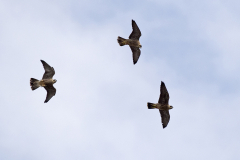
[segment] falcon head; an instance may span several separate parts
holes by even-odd
[[[142,45],[139,45],[139,48],[142,48]]]
[[[58,81],[55,79],[53,79],[53,83],[56,83]]]
[[[173,106],[170,106],[170,109],[173,109]]]

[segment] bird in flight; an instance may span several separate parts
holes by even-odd
[[[56,79],[52,79],[53,75],[54,77],[55,72],[54,68],[47,64],[45,61],[41,60],[42,63],[44,68],[45,72],[42,78],[43,79],[39,81],[39,80],[32,78],[30,78],[30,85],[32,90],[34,90],[40,87],[40,86],[45,88],[47,92],[47,95],[45,100],[44,103],[46,103],[56,94],[56,90],[53,85],[53,84],[57,82],[57,80]]]
[[[173,108],[173,107],[169,105],[169,94],[165,85],[164,82],[161,82],[160,91],[160,97],[158,103],[154,104],[155,103],[149,103],[149,102],[147,103],[148,109],[159,109],[161,117],[162,123],[163,128],[165,128],[168,124],[170,120],[170,117],[169,110]]]
[[[141,37],[141,32],[136,23],[133,19],[132,21],[132,28],[133,30],[129,37],[129,39],[125,39],[119,36],[117,40],[120,46],[129,45],[132,51],[133,55],[133,63],[136,64],[139,58],[141,53],[140,49],[142,46],[139,41],[140,35]]]

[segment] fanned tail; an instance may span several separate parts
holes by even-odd
[[[39,80],[32,78],[30,78],[30,85],[32,90],[34,90],[38,88],[39,86],[40,88]]]
[[[123,38],[118,36],[118,39],[117,40],[120,46],[122,46],[126,45],[126,39]]]

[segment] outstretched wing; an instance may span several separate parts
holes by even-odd
[[[129,39],[132,39],[139,40],[140,36],[141,36],[141,32],[136,23],[133,19],[132,21],[132,28],[133,30],[129,37]]]
[[[45,70],[45,72],[42,79],[52,79],[53,75],[54,77],[55,72],[54,68],[47,64],[45,61],[41,60],[42,63]]]
[[[164,82],[161,82],[160,93],[160,97],[158,103],[160,104],[167,105],[169,101],[169,94],[165,85]]]
[[[170,120],[170,115],[168,110],[159,110],[161,115],[161,119],[163,128],[165,128],[168,124]]]
[[[137,47],[130,46],[130,47],[132,51],[133,59],[133,63],[136,64],[140,56],[141,52],[139,48]]]
[[[43,102],[46,103],[56,94],[56,90],[53,85],[48,85],[44,87],[46,89],[47,93],[46,100]]]

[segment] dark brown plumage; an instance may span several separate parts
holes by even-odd
[[[169,94],[166,87],[164,82],[161,82],[160,93],[161,93],[159,99],[158,103],[161,104],[168,105],[169,101]],[[169,110],[159,110],[161,115],[161,117],[163,128],[165,128],[168,124],[170,120],[170,117]]]
[[[170,120],[169,108],[170,109],[174,108],[173,107],[169,105],[169,94],[165,85],[164,82],[161,82],[160,91],[160,96],[157,104],[151,103],[146,104],[148,105],[148,109],[155,109],[153,108],[159,109],[159,110],[161,117],[162,125],[164,129],[168,124]]]
[[[43,79],[39,81],[39,80],[32,78],[30,80],[30,85],[32,90],[34,90],[40,87],[40,86],[45,88],[47,92],[47,95],[45,100],[44,103],[46,103],[56,94],[56,90],[53,86],[53,84],[57,82],[57,80],[51,78],[54,76],[55,72],[54,68],[47,64],[45,61],[41,60],[42,63],[45,70],[45,72],[42,78]]]
[[[120,46],[129,45],[131,49],[133,56],[133,63],[136,64],[139,58],[141,53],[140,48],[142,47],[139,41],[140,35],[141,37],[141,32],[136,23],[133,19],[132,21],[132,28],[133,30],[129,37],[129,39],[125,39],[121,37],[117,37],[119,38],[117,39]]]

